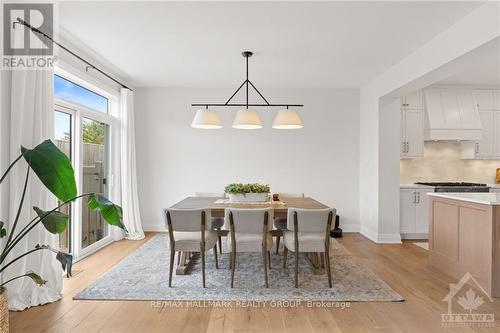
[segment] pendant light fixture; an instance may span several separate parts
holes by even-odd
[[[276,129],[295,129],[302,128],[303,124],[297,111],[288,107],[302,107],[302,104],[270,104],[254,85],[248,78],[248,59],[254,54],[250,51],[244,51],[242,54],[246,61],[246,79],[225,103],[195,103],[190,105],[194,107],[204,107],[204,109],[197,110],[195,117],[192,123],[192,128],[213,129],[222,127],[220,119],[216,111],[209,107],[240,107],[233,122],[232,127],[238,129],[259,129],[263,127],[262,122],[257,111],[248,107],[284,107],[284,109],[279,110],[274,120],[272,127]],[[246,90],[246,104],[240,104],[230,103],[236,94],[240,91],[245,85]],[[249,104],[249,89],[250,85],[255,90],[265,103],[257,104]]]
[[[210,108],[206,107],[197,110],[195,116],[191,125],[193,128],[202,129],[218,129],[222,128],[221,122],[219,116],[216,111]]]

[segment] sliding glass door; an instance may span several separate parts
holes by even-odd
[[[89,118],[82,118],[82,165],[82,176],[83,174],[82,189],[83,192],[100,194],[106,197],[108,196],[107,185],[108,125]],[[85,248],[108,236],[109,231],[108,226],[97,211],[88,209],[87,198],[84,198],[84,202],[82,206],[82,229],[81,240],[82,248]]]
[[[54,117],[55,144],[61,151],[67,155],[70,160],[72,160],[72,145],[73,141],[72,136],[73,131],[72,112],[71,110],[66,110],[61,107],[56,107]],[[59,239],[59,247],[62,252],[71,252],[71,205],[65,205],[58,210],[70,216],[70,222],[64,233],[60,234]],[[61,205],[61,202],[57,203]]]
[[[109,197],[109,185],[108,181],[110,148],[110,136],[113,120],[108,113],[108,99],[87,88],[77,84],[65,78],[55,75],[54,80],[55,104],[54,125],[56,145],[71,159],[75,172],[75,176],[79,193],[94,193]],[[71,216],[71,222],[65,233],[60,235],[60,249],[66,252],[72,252],[77,258],[91,253],[111,241],[110,229],[98,212],[88,209],[88,199],[84,197],[65,208],[64,212]]]

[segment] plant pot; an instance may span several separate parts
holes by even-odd
[[[7,289],[3,288],[0,288],[0,333],[8,333],[9,331],[9,319],[8,300]]]
[[[232,202],[265,202],[269,200],[269,193],[246,193],[244,194],[229,194],[229,201]]]

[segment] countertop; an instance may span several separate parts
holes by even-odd
[[[417,184],[413,184],[409,183],[411,184],[400,184],[400,188],[405,189],[431,189],[434,187],[432,186]]]
[[[468,202],[481,204],[492,205],[500,205],[500,193],[483,193],[471,192],[451,193],[441,192],[435,193],[437,192],[432,192],[427,195],[430,196],[437,197]]]

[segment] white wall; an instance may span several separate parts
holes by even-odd
[[[305,127],[299,130],[273,130],[271,126],[276,110],[258,110],[264,122],[264,129],[251,131],[231,129],[231,123],[236,111],[225,109],[218,109],[225,128],[218,130],[197,130],[190,127],[194,112],[190,107],[192,102],[220,101],[231,96],[232,89],[218,89],[144,88],[135,90],[136,137],[139,197],[144,230],[164,230],[161,209],[173,204],[196,191],[221,191],[227,183],[238,181],[245,182],[262,182],[270,184],[273,192],[302,192],[338,209],[345,230],[358,231],[359,197],[359,95],[357,90],[262,90],[268,100],[277,102],[304,103],[301,113]]]
[[[400,118],[390,103],[380,103],[382,98],[392,97],[396,98],[439,81],[471,64],[479,62],[484,52],[489,53],[493,49],[498,49],[500,42],[500,4],[496,2],[488,2],[469,14],[445,31],[432,39],[412,54],[375,79],[363,86],[360,90],[360,188],[360,230],[363,234],[376,242],[395,243],[400,242],[398,205],[399,189],[395,184],[399,181],[399,148],[394,150],[395,138],[399,137],[400,126],[395,121]],[[387,111],[394,116],[383,114]]]

